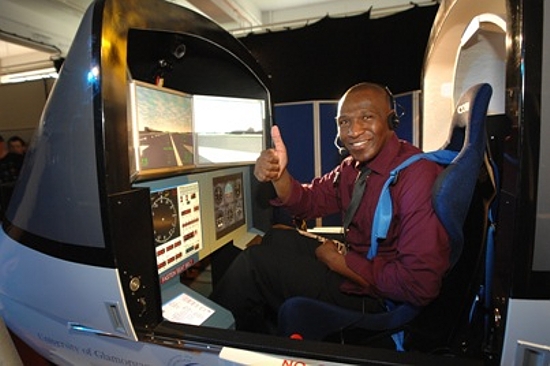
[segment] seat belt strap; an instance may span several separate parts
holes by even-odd
[[[371,245],[366,259],[372,260],[376,256],[379,242],[386,239],[393,213],[390,186],[396,183],[399,172],[413,163],[421,159],[426,159],[444,165],[449,165],[458,155],[458,151],[444,150],[438,150],[430,152],[417,154],[410,157],[390,172],[389,176],[384,185],[380,194],[373,221],[371,236]]]

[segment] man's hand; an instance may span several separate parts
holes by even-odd
[[[277,126],[273,126],[271,130],[271,136],[275,147],[263,151],[258,158],[255,165],[254,174],[257,179],[261,182],[277,181],[286,169],[288,163],[288,159],[286,147],[283,141]]]
[[[361,277],[356,273],[349,268],[346,263],[344,254],[340,253],[338,246],[331,240],[326,240],[321,244],[317,247],[315,253],[318,260],[324,263],[333,271],[357,283],[362,286],[368,286],[368,283]]]
[[[344,267],[347,268],[344,257],[338,250],[337,245],[331,240],[327,239],[321,244],[316,248],[316,255],[317,259],[324,263],[332,270],[336,272],[340,272]]]

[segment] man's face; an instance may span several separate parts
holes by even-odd
[[[373,159],[381,150],[393,133],[389,126],[387,121],[391,111],[386,95],[383,90],[371,89],[358,89],[347,93],[340,102],[338,111],[337,122],[340,138],[346,148],[355,160],[362,162],[367,162]]]
[[[9,143],[9,151],[15,153],[19,154],[23,154],[25,153],[25,149],[23,145],[22,145],[20,141],[12,141],[10,142]]]

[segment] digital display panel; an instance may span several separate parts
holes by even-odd
[[[196,138],[196,155],[195,160],[197,165],[206,165],[220,163],[241,163],[254,162],[263,149],[264,141],[265,103],[260,99],[252,99],[201,95],[193,95],[193,108],[194,130]]]
[[[244,202],[243,185],[243,177],[241,173],[213,178],[215,214],[216,239],[218,239],[235,229],[245,224]]]
[[[132,134],[134,150],[132,160],[136,165],[135,170],[139,172],[155,170],[170,170],[194,165],[193,116],[192,110],[193,100],[191,96],[177,91],[137,81],[132,81],[130,90],[132,121]]]
[[[177,275],[194,263],[186,260],[201,250],[203,246],[201,224],[199,188],[198,182],[191,183],[152,192],[150,196],[153,221],[154,242],[155,240],[158,273],[162,273],[171,270]],[[164,278],[168,280],[175,276],[161,276],[161,284]]]

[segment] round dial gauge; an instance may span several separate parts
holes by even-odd
[[[228,207],[226,213],[226,220],[228,224],[232,223],[234,220],[234,212],[232,207]]]
[[[164,195],[160,195],[152,201],[151,207],[153,219],[154,237],[156,244],[162,244],[172,239],[175,235],[178,228],[178,215],[176,203],[170,198]]]
[[[240,199],[242,191],[241,181],[240,180],[236,180],[234,188],[235,198]]]

